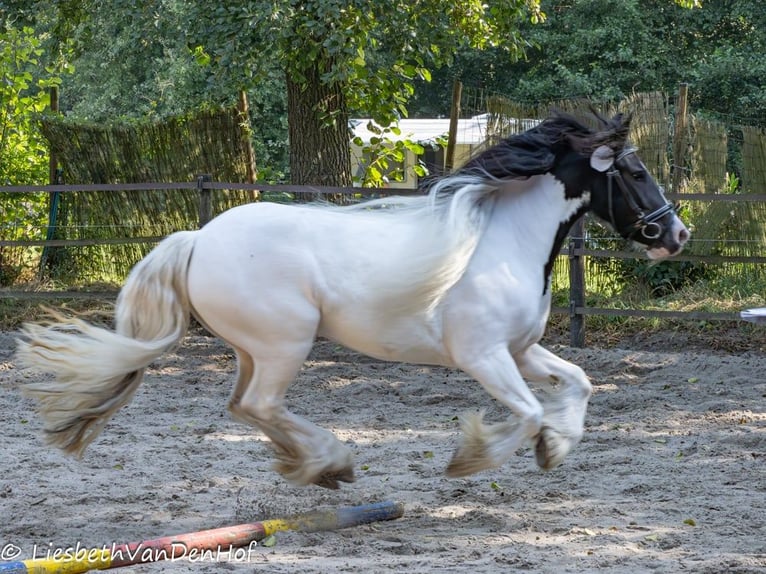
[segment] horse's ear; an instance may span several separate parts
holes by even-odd
[[[615,153],[613,149],[606,145],[601,145],[591,153],[590,164],[593,169],[600,172],[605,172],[613,165]]]

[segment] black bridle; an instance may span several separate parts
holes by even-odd
[[[654,240],[660,238],[665,228],[659,221],[667,214],[675,211],[674,206],[666,200],[663,206],[647,214],[639,205],[634,191],[626,184],[619,170],[621,160],[637,151],[636,147],[628,147],[621,151],[615,159],[611,169],[606,172],[608,184],[608,202],[610,222],[615,230],[626,239],[633,239],[639,232],[646,240]],[[613,181],[617,181],[617,186],[620,190],[626,202],[637,218],[631,223],[622,227],[618,226],[615,219],[613,208],[613,198],[614,190]]]

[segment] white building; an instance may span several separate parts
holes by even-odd
[[[445,173],[446,143],[449,131],[450,118],[435,118],[433,119],[403,119],[398,122],[399,134],[389,132],[381,136],[375,129],[380,130],[380,126],[368,119],[354,119],[350,121],[352,132],[351,152],[352,156],[352,173],[355,179],[362,177],[368,161],[363,148],[369,145],[372,139],[383,137],[391,141],[408,140],[422,145],[426,152],[419,158],[412,152],[407,149],[403,167],[404,181],[390,181],[387,187],[411,189],[418,187],[418,177],[411,168],[421,161],[432,175]],[[459,119],[457,127],[453,168],[458,168],[474,155],[487,147],[490,136],[500,134],[507,135],[531,128],[538,124],[539,120],[526,119],[518,120],[505,118],[501,120],[491,120],[489,114],[482,114],[471,118]],[[362,146],[358,145],[353,140],[362,141]],[[493,125],[487,125],[491,121],[495,121]],[[371,123],[374,129],[369,130]],[[444,146],[438,144],[443,141]],[[503,125],[497,125],[501,121]]]

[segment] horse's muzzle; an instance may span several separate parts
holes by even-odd
[[[646,252],[649,259],[658,260],[679,254],[683,249],[684,246],[691,236],[690,232],[677,215],[673,219],[670,227],[664,235],[659,240],[659,244],[648,249]]]

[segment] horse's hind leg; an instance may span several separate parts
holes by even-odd
[[[539,345],[534,345],[514,357],[523,376],[529,381],[547,384],[554,387],[550,401],[543,403],[544,411],[541,429],[536,442],[536,457],[538,465],[545,470],[558,466],[567,454],[580,440],[584,431],[584,421],[588,402],[592,388],[589,380],[581,368],[555,355]]]
[[[228,406],[236,417],[261,429],[272,440],[278,460],[275,468],[289,480],[300,485],[315,484],[329,488],[338,488],[338,481],[350,482],[354,480],[351,451],[331,433],[290,412],[285,405],[285,392],[297,375],[311,348],[311,343],[296,348],[293,344],[288,354],[285,348],[273,349],[260,349],[259,356],[254,358],[244,350],[237,349],[239,369],[238,381]]]

